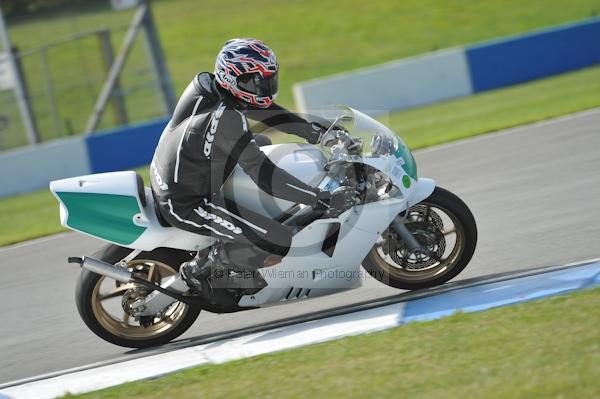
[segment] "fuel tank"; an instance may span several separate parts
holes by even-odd
[[[260,147],[263,152],[278,166],[302,181],[312,186],[318,186],[325,176],[324,167],[327,160],[317,147],[307,144],[277,144]],[[238,165],[223,187],[225,197],[248,209],[268,217],[275,218],[296,204],[292,202],[273,197],[261,190],[243,170]]]

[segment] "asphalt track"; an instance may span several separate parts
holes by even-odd
[[[497,273],[572,262],[600,257],[600,209],[600,109],[416,152],[416,156],[421,176],[434,178],[440,185],[456,193],[469,204],[478,222],[480,236],[476,254],[460,279]],[[100,245],[99,241],[76,234],[68,233],[0,249],[0,321],[0,383],[102,361],[139,356],[141,351],[131,351],[104,342],[88,331],[79,318],[73,301],[74,285],[79,268],[66,263],[66,256],[89,254]],[[361,289],[294,304],[227,315],[202,314],[196,323],[182,338],[197,338],[363,301],[385,298],[400,292],[368,279]]]

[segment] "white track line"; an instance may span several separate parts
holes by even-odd
[[[369,310],[303,323],[196,346],[158,354],[114,364],[63,375],[56,377],[15,386],[0,390],[0,398],[32,398],[39,399],[52,398],[68,393],[83,393],[146,378],[154,378],[188,368],[213,363],[221,363],[229,361],[341,338],[347,336],[379,331],[397,326],[401,323],[404,304],[400,303]]]
[[[0,398],[19,399],[34,398],[38,399],[51,398],[68,393],[82,393],[109,387],[132,381],[154,378],[187,368],[208,364],[215,364],[332,340],[344,337],[389,329],[411,321],[435,319],[448,316],[458,311],[464,312],[479,311],[600,285],[600,263],[581,262],[575,267],[495,282],[479,284],[407,301],[332,317],[287,326],[172,351],[61,375],[54,377],[11,386],[0,390]],[[453,307],[448,306],[449,300]]]

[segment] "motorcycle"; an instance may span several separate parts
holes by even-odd
[[[278,264],[253,270],[250,280],[254,283],[244,287],[213,284],[219,287],[200,295],[189,289],[178,272],[180,265],[198,252],[206,254],[216,242],[215,238],[192,233],[171,227],[159,215],[150,188],[146,187],[138,173],[130,171],[95,174],[50,182],[50,189],[59,202],[62,226],[109,242],[106,246],[91,256],[68,258],[82,267],[76,286],[76,304],[83,321],[98,336],[111,343],[127,347],[140,348],[167,343],[184,333],[194,322],[201,311],[225,313],[285,304],[319,297],[359,287],[366,276],[361,269],[383,284],[400,289],[413,290],[440,285],[457,276],[468,264],[476,248],[477,230],[473,214],[462,200],[430,179],[418,177],[416,164],[412,154],[400,137],[375,119],[349,107],[339,107],[331,118],[328,130],[321,136],[320,147],[304,144],[267,145],[260,147],[277,165],[307,183],[329,191],[342,188],[356,192],[353,202],[338,212],[319,213],[311,207],[272,197],[260,190],[240,168],[236,168],[223,187],[225,197],[249,209],[272,218],[290,227],[294,233],[290,251]],[[245,271],[233,268],[220,276],[212,275],[208,280],[230,279]]]

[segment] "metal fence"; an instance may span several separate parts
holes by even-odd
[[[14,51],[22,77],[34,122],[40,141],[83,134],[105,84],[111,68],[121,49],[121,43],[131,29],[126,26],[101,27],[55,40],[34,48],[21,48]],[[153,47],[146,34],[136,36],[129,44],[127,60],[117,78],[106,108],[102,113],[95,130],[102,130],[130,123],[144,121],[166,115],[161,84],[154,62]],[[0,151],[29,144],[13,90],[0,91]]]

